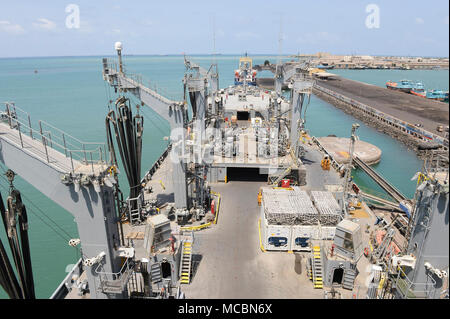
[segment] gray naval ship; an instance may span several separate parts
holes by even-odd
[[[417,189],[414,199],[408,199],[372,168],[366,155],[377,148],[363,146],[357,136],[358,124],[349,129],[349,137],[338,151],[332,149],[340,140],[326,142],[309,134],[306,117],[313,81],[307,73],[308,63],[278,64],[274,69],[274,90],[266,90],[246,83],[246,69],[241,69],[243,83],[220,89],[217,64],[206,70],[185,57],[184,101],[173,101],[145,85],[141,76],[126,71],[122,55],[122,43],[116,43],[117,59],[103,59],[103,78],[115,93],[105,120],[107,135],[107,143],[85,143],[42,121],[33,124],[29,115],[11,102],[5,103],[1,114],[0,133],[0,160],[8,169],[7,175],[11,185],[6,207],[2,203],[0,207],[14,261],[9,260],[2,242],[0,246],[0,283],[11,298],[34,298],[34,287],[28,246],[26,209],[14,184],[14,174],[19,175],[74,216],[80,237],[71,239],[69,245],[80,248],[82,257],[52,294],[51,299],[117,299],[130,298],[153,299],[180,298],[434,298],[448,298],[448,240],[449,236],[448,183],[448,164],[431,150],[421,172],[416,173]],[[142,177],[140,173],[144,119],[138,110],[149,107],[171,126],[168,147]],[[362,169],[392,197],[390,201],[362,191],[351,179],[351,169],[355,167]],[[125,199],[118,180],[119,168],[126,174],[130,195]],[[383,211],[371,209],[370,202],[390,208]]]

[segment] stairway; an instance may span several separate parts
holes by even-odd
[[[142,204],[141,197],[141,193],[137,198],[129,199],[127,199],[127,203],[129,216],[129,221],[131,225],[139,224],[141,220],[141,214]]]
[[[308,278],[309,278],[312,282],[313,278],[311,263],[311,259],[308,259],[308,261],[306,265],[306,269]]]
[[[278,185],[278,184],[285,176],[289,175],[292,170],[292,167],[290,166],[282,172],[277,175],[270,175],[269,178],[269,183],[272,185]]]
[[[344,273],[344,275],[342,283],[342,287],[345,289],[349,290],[353,290],[355,278],[356,276],[356,271],[351,269],[346,269]]]
[[[160,263],[158,262],[152,264],[150,270],[151,282],[153,283],[157,283],[162,281],[162,276]]]
[[[183,242],[182,252],[181,259],[180,276],[181,278],[180,283],[183,284],[190,284],[192,257],[192,243],[190,242]]]
[[[311,264],[312,262],[312,270],[313,284],[315,289],[323,289],[323,272],[322,265],[321,250],[320,246],[314,246],[313,249],[313,254]]]
[[[393,239],[395,234],[395,230],[393,227],[389,227],[382,241],[373,254],[376,259],[379,260],[383,259],[386,255]]]

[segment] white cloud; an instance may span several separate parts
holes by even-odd
[[[113,29],[111,30],[113,34],[120,34],[121,32],[121,30],[119,29]]]
[[[422,18],[418,17],[415,19],[415,23],[418,24],[424,24],[424,19]]]
[[[444,24],[449,25],[449,16],[447,16],[444,21]]]
[[[56,24],[52,21],[45,18],[39,18],[41,19],[37,19],[37,22],[33,22],[33,26],[36,28],[44,30],[55,30],[56,28]]]
[[[16,34],[16,35],[25,33],[25,31],[23,27],[21,25],[17,24],[12,24],[11,22],[2,20],[4,21],[0,21],[0,32],[4,32],[12,34]]]
[[[241,39],[248,38],[253,38],[257,39],[261,37],[259,34],[256,34],[252,32],[239,32],[241,33],[237,33],[236,36],[238,38],[243,38]]]

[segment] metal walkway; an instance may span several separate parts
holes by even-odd
[[[106,147],[104,143],[95,143],[83,142],[77,139],[53,126],[43,121],[39,121],[37,129],[33,127],[29,114],[19,108],[10,102],[6,102],[0,109],[0,139],[20,149],[25,153],[34,158],[50,166],[57,171],[61,173],[95,173],[106,168],[106,162],[107,158]]]
[[[378,203],[391,208],[398,209],[399,209],[399,204],[382,198],[368,193],[362,192],[358,193],[365,199],[369,200],[373,202]]]
[[[400,203],[403,201],[407,200],[407,197],[405,196],[397,189],[388,182],[378,173],[374,170],[368,165],[366,163],[356,156],[354,158],[354,163],[360,168],[370,177],[397,202]]]

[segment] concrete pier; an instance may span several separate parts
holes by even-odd
[[[448,151],[448,134],[445,129],[449,124],[449,113],[448,104],[426,99],[405,93],[393,91],[380,87],[339,77],[334,80],[325,81],[317,80],[313,92],[319,97],[372,126],[412,146],[419,147],[441,146]],[[436,129],[441,124],[444,129],[441,133]]]
[[[333,158],[340,164],[344,164],[349,162],[350,158],[349,152],[350,146],[350,139],[348,138],[333,137],[321,137],[317,139],[320,143]],[[369,143],[359,140],[357,140],[355,144],[354,155],[358,157],[362,160],[369,165],[377,164],[380,161],[382,152],[379,148]]]
[[[445,126],[449,125],[449,104],[419,97],[407,93],[394,91],[373,85],[338,77],[337,79],[328,81],[317,80],[316,84],[352,99],[368,105],[378,110],[415,125],[416,124],[422,124],[423,128],[437,135],[444,136],[444,132],[440,132],[436,131],[437,126],[441,125]]]

